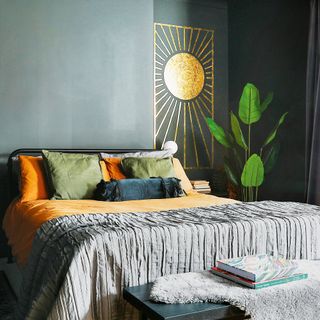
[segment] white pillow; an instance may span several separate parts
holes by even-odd
[[[165,158],[173,156],[173,154],[171,150],[156,150],[152,151],[142,151],[131,153],[113,153],[115,154],[107,153],[100,153],[100,156],[103,158],[122,158],[135,157],[139,158],[144,157],[161,158]]]

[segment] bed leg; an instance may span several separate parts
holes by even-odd
[[[147,316],[145,314],[141,313],[140,314],[140,320],[148,320]]]

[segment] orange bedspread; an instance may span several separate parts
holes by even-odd
[[[11,247],[13,256],[15,256],[18,263],[22,265],[26,263],[29,253],[30,253],[33,239],[38,228],[45,222],[58,217],[66,215],[98,213],[115,213],[138,212],[164,211],[172,209],[186,208],[215,205],[218,205],[235,202],[234,200],[201,194],[192,191],[188,196],[180,198],[146,200],[115,202],[106,202],[91,200],[38,200],[26,202],[14,201],[9,207],[4,218],[3,226]]]

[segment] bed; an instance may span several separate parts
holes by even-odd
[[[254,203],[241,203],[233,200],[190,192],[187,196],[181,198],[114,202],[102,202],[91,200],[38,200],[20,204],[19,199],[11,202],[4,219],[4,227],[14,256],[23,268],[23,280],[17,315],[22,319],[135,319],[139,316],[122,298],[123,287],[148,283],[165,274],[204,270],[214,265],[217,259],[251,254],[264,253],[280,254],[288,258],[305,259],[320,259],[320,211],[318,207],[299,203],[266,201]],[[12,196],[15,192],[12,159],[20,154],[39,154],[41,150],[35,149],[25,149],[14,152],[9,159],[9,168]],[[110,152],[110,150],[58,150],[60,151],[86,153]],[[115,150],[120,153],[128,150]]]

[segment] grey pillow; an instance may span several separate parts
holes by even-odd
[[[131,157],[138,158],[146,158],[144,157],[153,158],[165,158],[172,157],[173,153],[169,150],[155,150],[151,151],[142,151],[131,153],[100,153],[101,158],[127,158]]]

